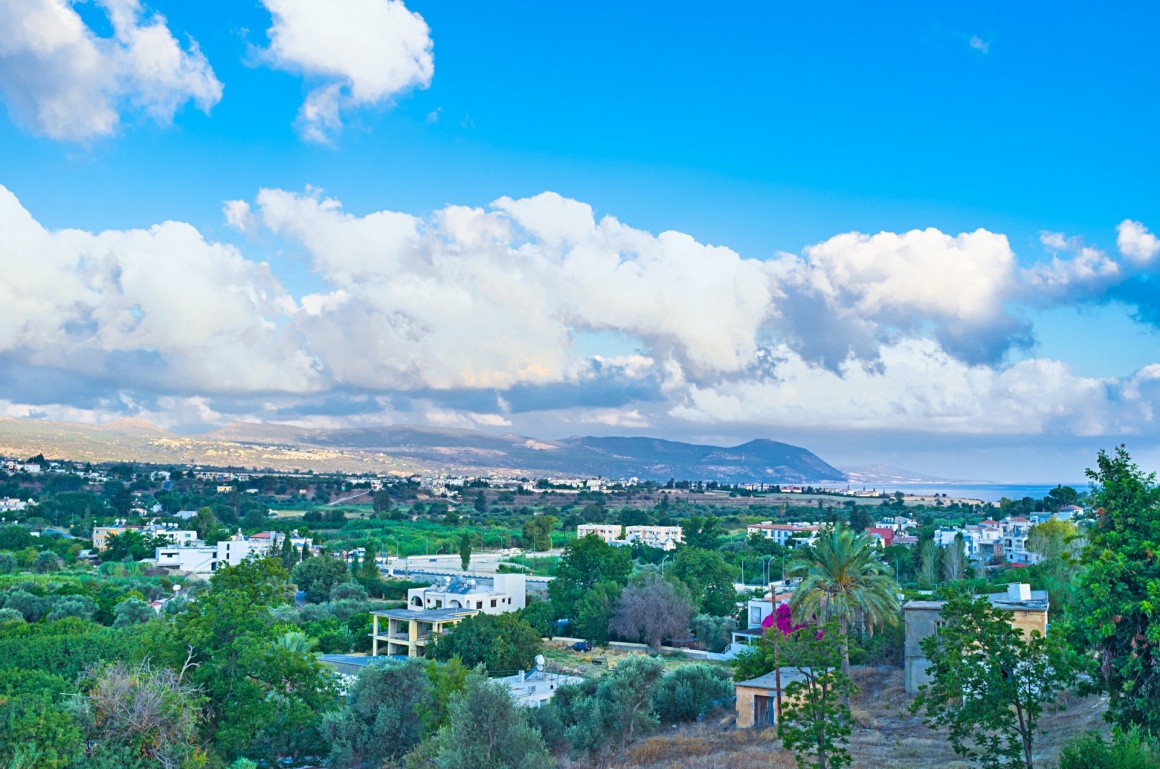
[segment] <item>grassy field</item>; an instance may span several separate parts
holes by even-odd
[[[902,670],[854,668],[853,674],[862,691],[851,703],[856,722],[850,744],[854,769],[967,769],[976,766],[959,759],[951,749],[943,733],[927,729],[919,719],[906,710],[913,698],[904,691]],[[797,769],[791,753],[780,749],[774,730],[738,730],[731,727],[728,718],[695,724],[634,743],[620,755],[576,762],[564,760],[562,769],[750,769]],[[1101,718],[1106,706],[1104,699],[1065,697],[1056,708],[1044,715],[1040,725],[1044,732],[1036,740],[1036,766],[1045,769],[1055,766],[1059,751],[1070,738],[1087,731],[1106,728]]]

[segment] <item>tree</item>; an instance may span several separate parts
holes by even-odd
[[[112,627],[119,628],[147,622],[157,617],[157,613],[143,600],[134,596],[130,596],[116,605],[114,612],[115,619]]]
[[[474,675],[469,678],[465,690],[451,703],[450,722],[437,736],[435,763],[439,769],[548,769],[553,764],[539,732],[528,724],[526,710],[515,706],[505,686]]]
[[[686,592],[653,572],[645,572],[636,576],[622,592],[608,626],[611,631],[622,637],[633,640],[642,640],[658,651],[664,640],[687,633],[693,612],[693,608]]]
[[[1078,541],[1080,537],[1077,527],[1072,522],[1056,519],[1050,519],[1039,524],[1032,526],[1028,532],[1027,549],[1040,555],[1043,561],[1064,560],[1070,560],[1077,549]]]
[[[1079,492],[1074,488],[1070,486],[1058,485],[1048,493],[1044,500],[1050,506],[1052,510],[1058,511],[1061,507],[1069,505],[1076,505],[1079,501]]]
[[[557,565],[555,578],[549,584],[549,595],[560,617],[574,618],[576,604],[587,590],[599,582],[613,582],[624,586],[632,569],[631,555],[626,549],[611,546],[595,535],[587,535],[569,543]]]
[[[299,560],[299,555],[292,542],[291,538],[288,534],[283,536],[280,557],[283,567],[288,570],[292,570]]]
[[[670,572],[688,588],[695,609],[702,613],[718,616],[728,616],[736,613],[737,601],[734,585],[736,574],[735,569],[725,561],[720,552],[686,546],[678,549]]]
[[[0,552],[0,574],[9,574],[17,570],[18,566],[15,556],[9,552]]]
[[[519,616],[533,626],[542,637],[550,637],[556,635],[556,611],[550,600],[538,599],[533,596],[529,596],[529,600],[526,606],[518,612]]]
[[[448,632],[436,639],[434,644],[428,648],[428,655],[437,660],[447,660],[457,656],[466,666],[484,665],[491,675],[512,675],[521,670],[531,670],[534,666],[534,659],[541,649],[541,636],[529,623],[519,618],[516,613],[509,612],[497,615],[478,614],[463,619]]]
[[[851,731],[852,717],[848,704],[849,697],[858,691],[847,674],[840,669],[846,647],[835,622],[820,627],[808,626],[798,627],[780,640],[780,653],[784,666],[797,671],[799,677],[786,685],[778,729],[784,747],[794,752],[799,768],[836,769],[850,765],[851,759],[845,747]]]
[[[459,553],[461,561],[461,567],[463,571],[468,571],[470,566],[472,550],[472,534],[468,531],[463,531],[459,537]]]
[[[860,506],[855,503],[850,511],[848,519],[850,529],[859,533],[863,532],[874,525],[874,520],[865,506]]]
[[[1086,471],[1093,484],[1092,506],[1099,512],[1096,524],[1088,533],[1090,543],[1082,557],[1087,568],[1080,579],[1078,615],[1082,636],[1101,663],[1096,679],[1109,698],[1109,716],[1124,729],[1136,723],[1156,735],[1160,733],[1160,611],[1155,608],[1160,597],[1160,563],[1155,556],[1160,539],[1160,492],[1154,474],[1144,474],[1121,445],[1112,456],[1100,451],[1096,469]]]
[[[655,707],[659,720],[663,723],[693,722],[698,720],[716,708],[725,707],[734,698],[734,688],[728,671],[705,663],[683,664],[662,678],[654,698]]]
[[[390,511],[392,504],[392,499],[389,492],[385,489],[381,489],[374,493],[372,498],[373,512],[379,514]]]
[[[187,766],[198,750],[197,726],[204,700],[201,694],[184,679],[185,669],[179,672],[145,662],[134,665],[119,661],[105,666],[94,675],[85,697],[80,700],[73,713],[82,725],[92,745],[98,745],[105,750],[116,747],[125,748],[134,754],[146,756],[164,769],[176,769]]]
[[[945,578],[949,581],[957,581],[965,578],[966,574],[967,561],[965,551],[965,542],[964,535],[960,532],[955,534],[951,544],[946,550],[943,562]]]
[[[209,587],[163,630],[171,634],[169,646],[156,650],[155,657],[181,660],[191,653],[189,678],[207,697],[203,735],[223,758],[229,761],[241,754],[267,760],[273,766],[281,757],[296,757],[325,750],[320,731],[321,714],[333,707],[336,695],[332,681],[312,654],[305,654],[274,643],[283,630],[269,621],[269,608],[286,603],[287,575],[276,558],[248,558],[237,566],[220,568],[211,578]]]
[[[63,562],[60,556],[50,550],[42,550],[34,559],[32,565],[35,572],[41,574],[60,571],[63,566]]]
[[[529,519],[523,524],[521,536],[521,547],[530,548],[536,551],[545,551],[551,549],[552,545],[551,538],[551,532],[556,523],[556,518],[551,515],[538,515]]]
[[[197,514],[195,526],[200,539],[208,540],[209,536],[217,530],[219,524],[218,520],[213,511],[210,507],[203,507],[198,510]]]
[[[29,530],[22,526],[18,525],[7,525],[0,529],[0,550],[13,551],[21,550],[33,546],[33,538]]]
[[[624,660],[598,680],[588,680],[578,684],[561,686],[549,707],[535,710],[538,725],[552,733],[552,743],[570,744],[575,751],[596,751],[608,745],[619,747],[637,735],[654,729],[660,723],[655,707],[659,685],[664,675],[664,665],[660,660],[640,655],[634,655]]]
[[[939,550],[935,545],[933,541],[928,539],[923,541],[920,547],[919,558],[919,572],[920,584],[926,587],[933,587],[939,583]]]
[[[364,580],[377,580],[381,578],[378,561],[378,552],[376,544],[373,540],[368,539],[365,545],[365,549],[362,570],[359,576]]]
[[[723,532],[719,517],[712,515],[705,516],[691,515],[681,524],[682,534],[682,541],[685,545],[706,550],[717,550],[720,546],[720,542]]]
[[[119,534],[114,534],[107,537],[105,543],[105,549],[99,553],[100,561],[105,562],[118,562],[128,560],[138,561],[147,558],[153,558],[157,548],[169,544],[168,537],[145,534],[137,531],[129,530]]]
[[[305,591],[307,602],[318,603],[326,601],[332,589],[340,583],[350,581],[351,575],[345,563],[337,558],[327,556],[304,560],[293,568],[292,579],[299,589]]]
[[[364,668],[351,687],[342,710],[328,714],[323,723],[322,730],[331,747],[327,762],[329,769],[358,769],[365,766],[379,767],[410,752],[428,735],[428,726],[418,715],[435,707],[431,681],[428,676],[425,663],[419,660],[410,660],[401,664],[371,664]]]
[[[928,674],[932,682],[922,686],[910,710],[922,714],[930,728],[946,727],[954,752],[989,769],[1033,768],[1033,740],[1044,704],[1052,702],[1074,678],[1075,662],[1058,623],[1051,626],[1046,637],[1033,630],[1028,637],[1011,625],[1015,613],[995,608],[987,598],[953,594],[943,606],[939,631],[919,644],[930,663]]]
[[[882,561],[879,550],[870,538],[838,525],[820,532],[814,545],[807,549],[805,558],[793,562],[788,571],[791,576],[802,577],[802,582],[794,592],[790,605],[798,618],[814,618],[821,623],[836,622],[841,636],[842,674],[849,676],[849,634],[851,626],[857,625],[865,628],[870,635],[879,626],[898,623],[900,614],[897,596],[900,589],[890,573],[890,567]]]
[[[576,635],[598,645],[606,645],[609,640],[609,624],[614,615],[617,603],[623,588],[619,583],[608,581],[597,583],[586,591],[576,606],[575,618],[571,626],[570,634]]]
[[[52,621],[69,617],[78,617],[85,620],[91,620],[96,611],[97,607],[92,598],[82,595],[65,595],[58,600],[47,617],[48,621]]]

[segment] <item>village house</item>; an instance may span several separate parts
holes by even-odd
[[[747,535],[758,535],[771,540],[782,546],[795,546],[799,542],[812,542],[819,528],[817,524],[809,523],[774,524],[770,521],[765,521],[759,524],[755,524],[747,526]]]
[[[453,580],[447,577],[434,585],[408,590],[407,609],[397,609],[372,612],[372,655],[378,656],[382,647],[388,656],[422,657],[430,640],[446,632],[464,618],[480,613],[500,614],[521,609],[526,606],[526,576],[521,574],[495,574],[492,588],[483,588],[473,580]]]
[[[927,671],[930,665],[921,648],[921,641],[935,634],[943,623],[941,613],[944,601],[908,601],[903,607],[905,636],[904,665],[905,691],[916,695],[919,686],[929,682]],[[1027,635],[1033,630],[1045,635],[1048,627],[1048,593],[1044,591],[1032,591],[1027,583],[1011,583],[1005,593],[991,594],[987,596],[992,605],[1000,609],[1013,612],[1012,625]]]
[[[661,526],[637,525],[624,527],[618,524],[582,524],[577,527],[577,538],[593,534],[612,545],[629,545],[637,541],[645,545],[668,551],[673,550],[682,542],[683,533],[680,526]]]
[[[493,679],[507,687],[515,703],[520,706],[536,708],[541,706],[553,699],[557,690],[560,686],[584,682],[582,677],[547,671],[544,657],[538,654],[535,659],[535,668],[530,671],[520,671],[514,675]]]

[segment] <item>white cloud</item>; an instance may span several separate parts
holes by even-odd
[[[892,334],[931,326],[946,348],[973,362],[996,362],[1013,344],[1021,344],[1027,333],[1025,324],[1008,310],[1006,303],[1015,291],[1016,261],[1006,236],[983,230],[951,236],[932,228],[901,233],[882,232],[873,236],[851,231],[805,249],[802,257],[784,254],[774,267],[788,296],[784,304],[796,312],[782,315],[781,331],[795,340],[795,348],[809,359],[835,369],[850,356],[877,359],[878,344]]]
[[[980,36],[975,35],[970,38],[968,43],[969,47],[985,55],[989,53],[991,42],[983,40]]]
[[[13,414],[132,413],[163,424],[198,424],[244,418],[333,426],[390,420],[493,429],[553,420],[563,430],[586,424],[612,429],[670,431],[716,425],[944,432],[1101,435],[1155,431],[1153,410],[1160,397],[1160,369],[1146,368],[1126,379],[1080,378],[1059,361],[1036,359],[1009,365],[969,342],[1000,349],[1018,339],[1020,305],[1101,297],[1091,288],[1115,280],[1121,263],[1075,239],[1058,236],[1067,253],[1028,268],[1018,267],[1005,236],[981,230],[953,236],[934,230],[869,235],[848,233],[764,263],[677,232],[647,233],[551,192],[524,199],[501,198],[486,208],[450,206],[421,217],[390,210],[355,216],[318,191],[261,190],[254,201],[228,201],[222,209],[229,224],[246,233],[268,231],[305,254],[324,289],[302,297],[291,297],[268,268],[231,246],[209,242],[191,225],[168,221],[145,230],[90,232],[46,229],[0,186],[0,412]]]
[[[256,211],[263,224],[279,235],[302,244],[318,272],[334,289],[327,294],[305,297],[300,325],[337,381],[370,388],[507,387],[519,382],[543,383],[573,380],[584,367],[569,351],[572,329],[618,330],[647,342],[664,357],[676,357],[692,372],[741,371],[757,350],[755,336],[770,311],[774,292],[768,270],[760,261],[743,259],[729,249],[706,246],[681,233],[669,232],[657,236],[627,227],[609,216],[596,223],[588,206],[548,193],[524,200],[498,199],[491,210],[450,206],[426,220],[388,210],[357,217],[343,212],[336,200],[265,189],[258,195]]]
[[[778,351],[781,362],[773,378],[726,383],[713,387],[690,387],[687,402],[674,407],[672,415],[681,419],[711,423],[774,424],[787,427],[967,433],[1030,434],[1057,432],[1081,435],[1151,432],[1155,427],[1152,409],[1160,392],[1140,392],[1153,378],[1145,371],[1125,381],[1074,376],[1063,362],[1041,359],[1026,360],[1004,369],[968,365],[949,355],[930,339],[905,339],[881,348],[883,366],[877,372],[849,364],[839,373],[811,366],[786,347]]]
[[[146,11],[137,0],[95,0],[108,16],[113,32],[112,38],[99,38],[83,21],[68,0],[0,0],[0,89],[14,118],[29,129],[55,139],[79,140],[112,134],[120,123],[122,111],[137,111],[164,124],[170,122],[179,108],[190,100],[206,112],[220,100],[223,88],[194,42],[183,48],[170,31],[163,16]]]
[[[308,95],[299,116],[302,135],[306,140],[328,143],[341,128],[343,110],[362,106],[387,104],[397,94],[415,88],[427,88],[434,73],[433,45],[428,26],[421,16],[407,9],[401,0],[261,0],[273,16],[266,57],[273,66],[302,74],[315,86]]]
[[[169,221],[146,230],[110,231],[94,234],[76,230],[48,231],[38,224],[5,187],[0,189],[0,307],[0,353],[19,354],[30,364],[79,371],[93,377],[143,378],[140,384],[215,392],[270,390],[306,392],[318,386],[312,360],[281,321],[296,308],[265,264],[251,262],[230,246],[207,243],[191,225]],[[138,370],[110,370],[112,355],[127,369],[131,362]]]
[[[1149,266],[1160,252],[1160,240],[1141,223],[1133,220],[1126,219],[1117,226],[1118,235],[1117,245],[1121,253],[1137,266]]]

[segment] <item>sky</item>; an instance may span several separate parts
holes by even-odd
[[[239,420],[331,427],[410,423],[555,438],[573,435],[645,435],[725,445],[766,437],[806,446],[837,466],[888,463],[947,478],[1032,482],[1079,481],[1099,450],[1123,443],[1144,466],[1160,467],[1160,241],[1159,48],[1154,44],[1160,10],[1148,3],[730,3],[478,3],[383,0],[0,0],[0,416],[95,422],[133,416],[188,434]]]

